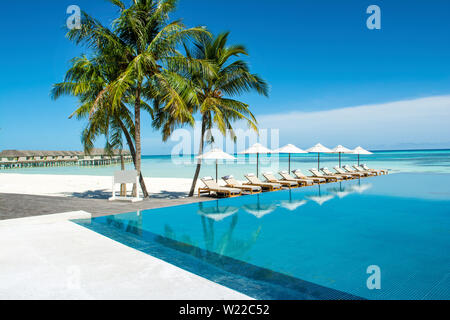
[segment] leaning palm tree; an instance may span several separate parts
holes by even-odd
[[[240,45],[227,46],[229,33],[223,33],[214,38],[205,35],[195,42],[192,49],[185,45],[186,55],[188,59],[207,61],[213,65],[214,72],[208,73],[200,73],[193,69],[174,72],[166,74],[166,78],[171,80],[182,93],[178,94],[185,99],[185,103],[189,110],[194,113],[199,112],[201,116],[201,130],[199,150],[199,156],[203,153],[205,142],[210,143],[215,139],[210,134],[206,140],[206,133],[215,126],[224,136],[229,132],[232,138],[236,138],[233,131],[232,122],[239,120],[245,120],[251,128],[257,131],[257,122],[248,105],[232,98],[253,90],[262,95],[268,96],[268,84],[256,74],[250,73],[249,66],[245,61],[238,59],[241,55],[248,55],[246,49]],[[164,139],[168,138],[173,129],[180,123],[168,118],[166,112],[159,112],[156,106],[154,126],[162,129]],[[201,160],[197,164],[189,195],[193,196],[201,167]],[[182,79],[189,79],[183,84]]]
[[[177,45],[191,38],[195,38],[206,32],[204,27],[185,29],[180,21],[169,22],[169,13],[175,10],[177,0],[134,0],[128,8],[121,0],[109,0],[119,8],[119,17],[115,20],[111,29],[105,27],[98,21],[83,12],[81,28],[69,31],[68,38],[78,44],[83,44],[94,51],[97,57],[108,56],[107,63],[113,63],[114,75],[98,93],[95,97],[89,97],[94,101],[91,106],[91,116],[105,106],[110,109],[110,114],[115,114],[117,110],[122,111],[124,105],[132,110],[134,117],[133,125],[134,129],[134,159],[135,167],[140,177],[140,182],[144,197],[148,196],[141,170],[141,109],[151,110],[146,102],[158,96],[159,102],[172,111],[170,117],[182,122],[193,122],[192,114],[187,109],[183,99],[177,95],[177,91],[170,88],[171,84],[164,76],[164,70],[170,66],[182,69],[191,69],[194,64],[190,63],[176,52]],[[203,70],[205,64],[195,64]],[[161,98],[160,90],[165,91],[165,96]],[[132,145],[128,142],[131,151]]]
[[[73,113],[69,118],[75,117],[80,120],[83,119],[88,119],[87,125],[82,133],[82,142],[86,153],[90,152],[94,146],[95,140],[100,136],[104,136],[106,140],[105,150],[119,149],[123,149],[123,136],[125,136],[131,154],[134,162],[135,157],[134,140],[134,130],[133,115],[123,103],[119,108],[112,108],[109,102],[110,98],[104,94],[102,99],[98,100],[98,96],[103,92],[117,71],[115,67],[117,65],[114,60],[106,61],[114,58],[110,56],[100,55],[90,59],[85,56],[74,58],[71,62],[72,65],[67,72],[64,82],[54,84],[51,95],[54,100],[66,95],[77,97],[80,102],[80,106]],[[145,191],[145,184],[141,187]]]

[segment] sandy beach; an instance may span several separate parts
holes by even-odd
[[[112,177],[104,176],[70,175],[51,175],[29,174],[8,174],[2,173],[0,176],[0,193],[24,194],[35,195],[58,196],[105,199],[111,195],[112,189]],[[155,195],[159,197],[174,198],[184,197],[188,194],[192,181],[191,179],[181,178],[145,178],[146,184],[150,194]],[[197,188],[202,185],[200,180]]]

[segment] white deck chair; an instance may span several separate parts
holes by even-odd
[[[136,170],[132,170],[130,171],[116,171],[113,178],[112,197],[108,201],[125,201],[138,202],[143,200],[139,194],[139,177]],[[118,184],[136,184],[137,188],[136,197],[116,196],[115,186]]]
[[[381,174],[388,174],[388,170],[384,169],[373,169],[369,168],[366,164],[362,164],[361,167],[362,168],[367,171],[377,172]]]
[[[337,182],[338,180],[342,180],[342,177],[331,176],[327,176],[319,172],[317,169],[312,168],[308,170],[316,177],[321,178],[327,179],[325,180],[328,182]]]
[[[344,165],[342,168],[348,173],[359,173],[363,175],[364,177],[371,176],[372,176],[372,174],[367,172],[361,172],[353,170],[349,165]]]
[[[378,174],[378,172],[369,171],[365,170],[359,166],[355,165],[353,165],[353,168],[358,172],[362,173],[366,173],[373,176],[377,176]]]
[[[364,177],[364,174],[356,172],[351,173],[346,171],[341,168],[337,166],[335,166],[334,169],[338,174],[345,175],[350,175],[354,178],[357,178]]]

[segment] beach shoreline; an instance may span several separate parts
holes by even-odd
[[[111,196],[112,190],[112,176],[67,175],[32,174],[0,173],[0,193],[11,194],[21,194],[46,196],[69,197],[100,199],[106,199]],[[145,181],[150,194],[160,197],[175,198],[180,198],[187,197],[192,183],[192,179],[182,178],[151,178],[145,177]],[[199,181],[197,187],[201,186],[201,181]]]

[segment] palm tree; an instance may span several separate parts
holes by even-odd
[[[101,80],[102,90],[95,90],[96,96],[89,93],[87,99],[89,103],[91,116],[103,108],[108,108],[108,112],[103,114],[114,115],[128,113],[123,109],[130,106],[134,115],[133,129],[134,147],[125,133],[131,152],[134,156],[135,167],[140,177],[140,182],[144,197],[149,197],[141,171],[141,108],[152,113],[151,107],[145,102],[159,97],[158,105],[162,105],[168,110],[172,111],[170,117],[182,122],[193,122],[192,114],[188,111],[183,99],[171,88],[171,84],[164,76],[164,70],[169,67],[189,70],[193,68],[199,73],[198,64],[193,64],[177,53],[176,45],[207,32],[202,27],[186,29],[179,21],[169,22],[168,14],[174,10],[177,0],[134,0],[128,8],[119,0],[109,0],[119,9],[120,15],[114,22],[112,29],[106,28],[98,21],[83,12],[81,29],[74,29],[69,31],[68,38],[78,44],[83,44],[94,51],[96,58],[107,64],[105,68],[109,76],[106,82]],[[90,78],[83,82],[77,83],[81,88],[71,88],[75,85],[67,80],[65,84],[56,85],[64,93],[77,94],[88,86],[99,86],[96,78]],[[72,75],[70,70],[65,78],[70,80]],[[199,64],[202,71],[205,64]]]
[[[65,95],[70,95],[78,98],[81,104],[69,118],[75,117],[78,119],[89,119],[88,123],[82,133],[82,142],[86,153],[89,153],[92,148],[97,137],[103,135],[106,139],[105,150],[123,149],[123,136],[125,136],[131,154],[134,162],[135,157],[134,140],[134,130],[133,115],[123,103],[120,108],[113,109],[106,94],[103,99],[97,100],[98,96],[103,92],[117,71],[115,67],[117,64],[112,61],[106,61],[110,57],[104,56],[96,56],[90,59],[85,56],[74,58],[63,82],[55,84],[52,89],[51,96],[55,100]],[[145,190],[145,184],[142,189]]]
[[[198,155],[202,154],[206,142],[211,143],[215,138],[211,136],[205,142],[205,134],[215,125],[224,136],[229,131],[233,139],[236,138],[233,131],[232,122],[239,120],[245,120],[251,128],[257,131],[257,122],[248,105],[232,98],[253,90],[262,95],[268,96],[268,84],[257,75],[250,73],[249,66],[245,61],[238,59],[241,55],[248,55],[246,49],[241,45],[227,46],[229,33],[223,33],[214,38],[205,35],[195,42],[192,50],[185,44],[186,58],[198,61],[207,61],[213,65],[214,72],[208,73],[204,72],[200,73],[193,69],[173,74],[167,74],[166,78],[171,79],[182,92],[178,95],[186,99],[185,103],[189,110],[194,113],[199,112],[201,116],[201,138]],[[154,126],[163,130],[163,138],[167,139],[174,127],[180,124],[167,117],[165,112],[160,112],[156,106]],[[201,160],[197,165],[189,196],[193,196],[201,167]],[[181,79],[189,79],[183,85]]]

